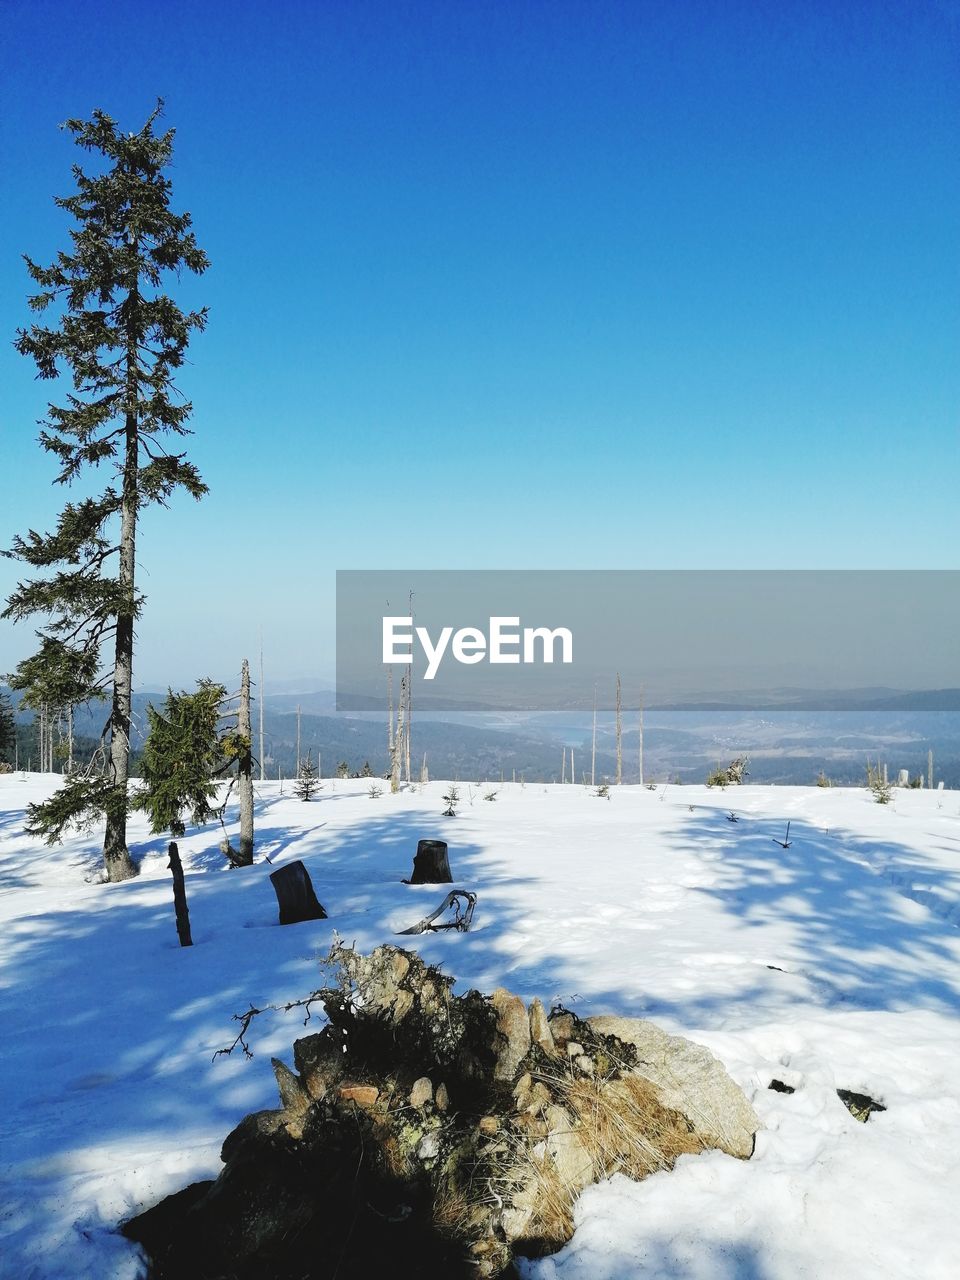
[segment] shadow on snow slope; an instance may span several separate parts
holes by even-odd
[[[741,813],[735,825],[720,811],[698,811],[691,815],[679,834],[668,838],[678,849],[714,859],[715,882],[692,891],[707,895],[747,929],[761,929],[773,921],[790,926],[794,939],[787,956],[776,960],[786,972],[802,973],[826,1005],[841,1004],[850,1008],[888,1011],[925,1007],[955,1016],[960,1010],[960,932],[954,924],[960,902],[960,874],[894,840],[869,839],[841,827],[824,830],[803,819],[791,818],[789,849],[778,847],[786,822]],[[713,1004],[694,998],[669,1005],[661,1001],[656,1008],[693,1026],[706,1024]],[[915,888],[918,877],[937,888]]]

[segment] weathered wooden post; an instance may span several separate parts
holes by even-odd
[[[279,904],[279,924],[284,925],[310,920],[327,918],[327,913],[317,898],[304,862],[298,860],[280,867],[270,875]]]
[[[425,839],[419,841],[414,859],[413,874],[407,883],[418,884],[452,883],[453,879],[448,858],[448,847],[445,841]]]
[[[169,867],[172,873],[176,924],[180,945],[184,947],[191,946],[192,941],[185,888],[184,875],[177,844],[171,841],[168,848],[169,858]]]

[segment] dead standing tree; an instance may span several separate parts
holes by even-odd
[[[638,727],[639,737],[638,748],[639,770],[639,781],[642,787],[644,783],[644,700],[643,687],[641,686],[640,700],[638,718]]]
[[[221,851],[233,866],[244,866],[253,864],[254,841],[253,766],[249,661],[243,659],[240,692],[223,700],[225,704],[239,698],[238,711],[225,711],[221,718],[228,719],[235,714],[237,718],[236,729],[228,729],[222,734],[220,744],[225,760],[219,772],[224,773],[236,762],[237,772],[231,779],[217,814],[223,827],[225,810],[235,783],[238,787],[240,832],[239,851],[233,848],[225,833],[220,845]]]
[[[616,784],[621,786],[622,780],[622,709],[621,678],[618,671],[616,678],[616,711],[615,715],[616,721],[615,731],[616,743]]]
[[[258,700],[259,734],[259,766],[260,782],[265,781],[265,753],[264,730],[264,676],[263,653],[262,634],[259,649],[259,677]]]
[[[597,722],[597,687],[595,682],[594,690],[593,721],[591,759],[591,774],[590,785],[594,786],[596,782],[595,772],[596,764],[596,744]]]
[[[411,785],[411,741],[412,719],[412,695],[413,675],[412,652],[411,647],[411,661],[407,667],[406,707],[404,753],[405,780],[407,784]],[[413,593],[411,589],[408,600],[408,610],[412,626],[413,622]]]
[[[254,847],[252,735],[249,661],[245,658],[242,665],[240,700],[238,719],[238,732],[243,744],[238,759],[238,782],[240,805],[240,865],[252,865]]]
[[[391,792],[396,794],[400,788],[402,769],[407,754],[406,739],[407,673],[405,672],[401,679],[400,691],[397,709],[397,722],[392,744],[390,760],[390,770]]]

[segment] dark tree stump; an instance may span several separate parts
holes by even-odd
[[[430,884],[453,883],[453,878],[448,859],[448,847],[445,841],[424,839],[418,842],[412,875],[407,884]]]
[[[184,874],[177,844],[171,841],[168,848],[169,866],[172,873],[176,923],[179,940],[182,947],[192,946],[192,941],[185,888]]]
[[[279,907],[279,924],[284,925],[310,920],[327,918],[327,913],[317,898],[307,870],[303,862],[299,860],[281,867],[269,875],[277,896]]]

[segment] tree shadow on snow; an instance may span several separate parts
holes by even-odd
[[[742,814],[737,824],[730,824],[722,812],[699,811],[667,838],[679,850],[714,856],[715,882],[692,890],[712,899],[749,931],[769,924],[790,925],[794,939],[787,957],[771,952],[769,966],[807,977],[822,1003],[876,1011],[923,1007],[954,1014],[960,1011],[960,984],[956,962],[960,959],[960,931],[953,922],[960,902],[960,872],[951,871],[896,840],[879,841],[839,827],[826,830],[791,816],[788,849],[779,846],[786,823]],[[669,1012],[694,1026],[703,1021],[711,1002],[695,998],[670,1005]],[[917,878],[936,888],[916,888]],[[918,902],[929,910],[917,911]]]

